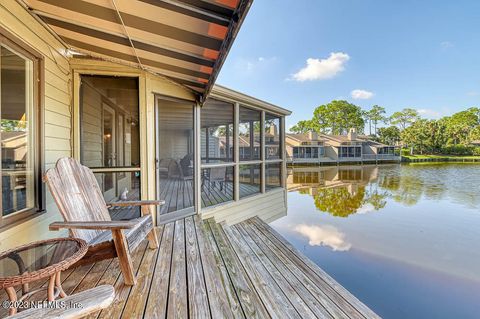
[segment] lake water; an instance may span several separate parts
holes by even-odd
[[[380,166],[294,168],[288,173],[288,215],[270,223],[276,230],[373,310],[384,318],[480,318],[480,165],[470,164],[424,164],[396,165]]]

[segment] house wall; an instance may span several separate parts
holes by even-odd
[[[373,147],[367,144],[364,144],[362,148],[362,153],[365,155],[372,155],[376,154],[376,148]]]
[[[338,160],[338,149],[334,147],[329,145],[325,145],[325,156],[326,156],[334,160]]]
[[[253,196],[242,199],[236,202],[232,202],[224,204],[211,208],[202,210],[202,219],[214,217],[216,222],[224,222],[231,225],[255,216],[258,216],[264,220],[269,221],[282,216],[286,215],[287,209],[287,189],[280,188],[269,191],[263,194]]]
[[[0,6],[0,27],[6,30],[39,53],[43,58],[43,64],[44,88],[40,98],[44,100],[43,117],[43,129],[45,169],[51,168],[59,157],[72,155],[71,140],[71,70],[67,58],[62,54],[66,48],[20,5],[15,1],[1,1]],[[0,251],[42,238],[53,237],[66,233],[51,232],[47,229],[50,223],[60,218],[56,205],[47,191],[46,200],[46,206],[47,212],[11,227],[0,231]]]
[[[59,41],[17,1],[0,1],[0,28],[4,29],[35,50],[43,59],[44,88],[40,95],[44,105],[42,110],[43,124],[44,170],[53,167],[59,158],[67,156],[79,157],[80,149],[78,123],[79,115],[78,102],[79,74],[94,74],[128,76],[139,76],[140,129],[140,152],[142,160],[142,199],[155,199],[155,148],[146,146],[155,144],[155,94],[159,94],[194,101],[196,96],[190,91],[166,79],[135,68],[99,60],[75,59],[66,56],[67,48]],[[46,212],[35,217],[12,225],[0,230],[0,251],[36,240],[67,235],[67,231],[57,232],[49,231],[48,226],[51,222],[62,219],[48,189],[46,195]],[[91,163],[98,161],[98,141],[90,140]],[[90,109],[92,130],[98,130],[98,118],[94,121],[93,116],[98,115],[98,110]],[[89,92],[88,98],[91,105],[98,103],[98,96]]]

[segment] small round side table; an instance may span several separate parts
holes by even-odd
[[[49,282],[47,288],[47,295],[48,301],[53,301],[59,296],[63,298],[66,295],[61,286],[61,272],[65,270],[78,261],[86,254],[88,247],[85,241],[77,238],[56,238],[31,243],[6,251],[0,254],[0,288],[5,290],[8,296],[13,305],[26,299],[37,292],[46,288],[40,288],[29,292],[29,283],[49,277]],[[18,300],[15,287],[22,285],[22,296]],[[13,315],[17,312],[17,308],[13,306],[9,308],[9,315]]]

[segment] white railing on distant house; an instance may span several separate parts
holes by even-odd
[[[363,160],[400,160],[400,156],[392,154],[363,154]]]

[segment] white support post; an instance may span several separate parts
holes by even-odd
[[[197,214],[201,215],[201,176],[202,172],[201,165],[201,106],[197,103],[194,107],[194,169],[194,191],[194,201],[195,205],[194,209],[196,210]]]
[[[265,183],[266,185],[265,177],[266,175],[265,170],[266,166],[265,163],[266,155],[265,134],[265,111],[262,111],[261,114],[260,128],[261,140],[260,146],[261,152],[261,162],[262,160],[261,166],[261,170],[260,174],[261,178],[261,193],[265,193]]]
[[[240,113],[239,109],[240,109],[239,103],[235,103],[234,106],[234,132],[233,136],[234,150],[234,160],[235,164],[234,169],[234,201],[238,201],[240,199],[239,184],[239,128],[239,117]]]
[[[286,161],[285,140],[285,118],[283,115],[280,119],[280,127],[279,131],[280,137],[280,150],[281,150],[280,154],[282,158],[281,185],[282,187],[286,189],[287,187],[286,183],[287,175]]]

